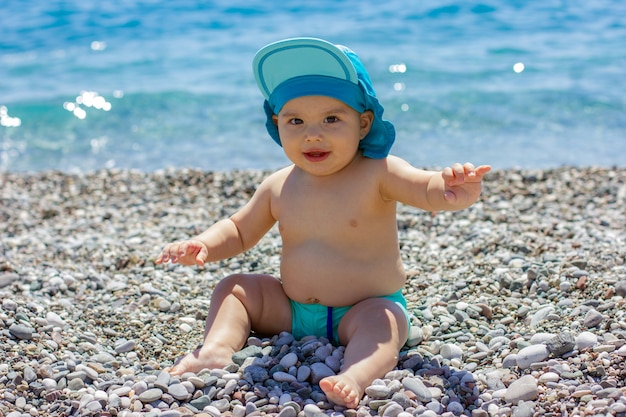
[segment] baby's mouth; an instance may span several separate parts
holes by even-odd
[[[307,160],[314,162],[318,162],[324,160],[331,153],[329,152],[317,151],[314,151],[310,152],[305,152],[304,155]]]

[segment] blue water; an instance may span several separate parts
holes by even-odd
[[[445,166],[455,162],[491,163],[496,168],[546,168],[567,165],[626,166],[626,3],[622,0],[547,0],[423,1],[387,0],[383,2],[320,0],[314,2],[250,0],[189,1],[117,0],[3,0],[0,4],[0,170],[21,171],[60,170],[70,172],[119,167],[150,171],[170,167],[190,167],[208,170],[274,169],[288,162],[264,130],[261,94],[257,90],[250,67],[254,53],[265,44],[287,37],[313,36],[349,46],[360,55],[371,75],[388,119],[395,123],[398,136],[392,152],[421,167]]]

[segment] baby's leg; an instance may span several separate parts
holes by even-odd
[[[213,292],[205,328],[203,345],[183,358],[168,371],[174,375],[180,375],[186,372],[197,372],[205,368],[211,369],[222,368],[232,362],[231,358],[234,353],[243,347],[250,333],[251,329],[261,334],[277,334],[283,331],[291,331],[291,309],[289,300],[285,293],[279,280],[269,275],[242,275],[230,275],[220,281]]]
[[[338,330],[341,343],[346,345],[343,369],[338,375],[322,379],[319,384],[329,400],[337,404],[351,408],[355,408],[362,398],[365,388],[372,383],[374,379],[382,377],[396,365],[399,352],[406,340],[408,332],[408,324],[404,311],[396,304],[389,300],[381,298],[375,298],[362,301],[349,310],[340,323]]]

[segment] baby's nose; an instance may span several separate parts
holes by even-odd
[[[308,141],[317,141],[321,140],[321,130],[318,126],[312,125],[307,128],[305,135],[305,139]]]

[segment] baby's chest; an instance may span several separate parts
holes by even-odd
[[[298,198],[286,199],[281,202],[278,219],[279,227],[283,233],[288,232],[296,235],[307,234],[312,236],[319,235],[329,236],[355,234],[361,233],[369,227],[373,226],[380,218],[382,214],[381,207],[371,198],[361,195],[343,195],[339,194],[334,196],[330,195],[317,196],[313,195],[298,196]]]

